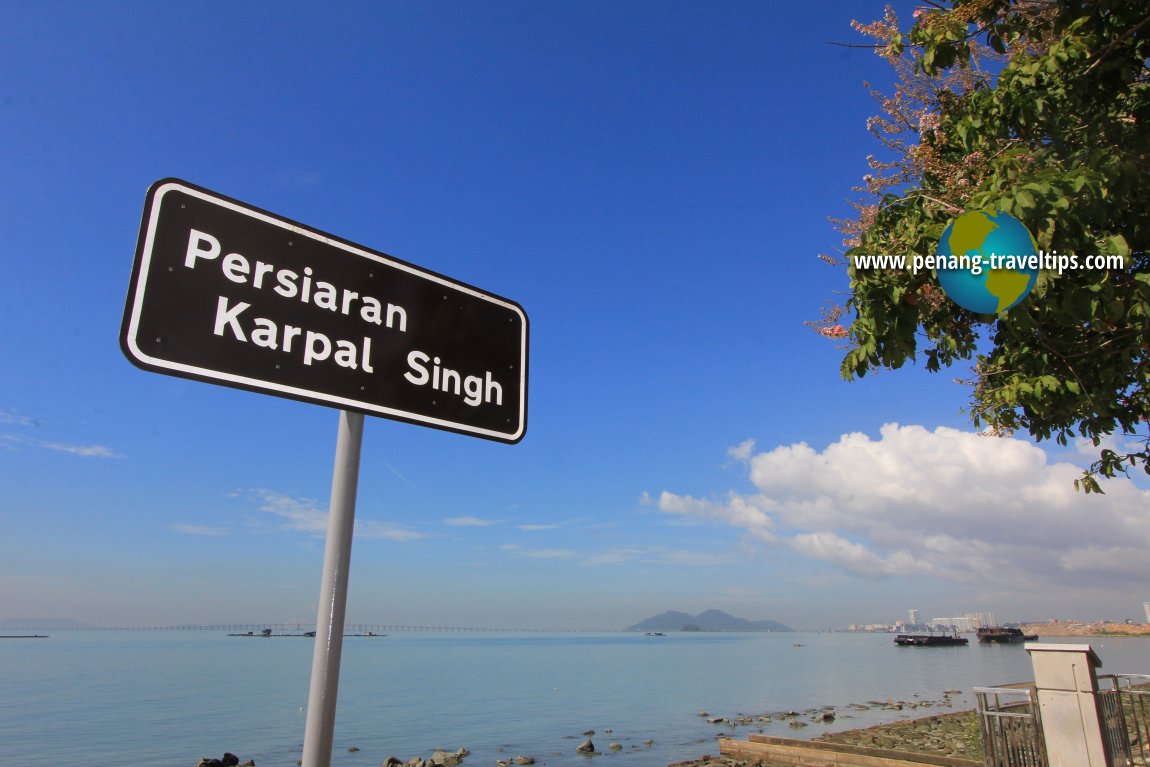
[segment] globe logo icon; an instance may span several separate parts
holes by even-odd
[[[982,314],[995,314],[1008,310],[1026,298],[1037,282],[1038,247],[1032,235],[1023,223],[1009,213],[989,210],[974,210],[959,215],[945,229],[939,241],[939,255],[948,257],[945,262],[958,268],[938,268],[936,274],[942,289],[958,305],[970,311]]]

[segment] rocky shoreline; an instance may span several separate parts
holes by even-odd
[[[713,727],[712,736],[697,741],[700,750],[711,749],[715,753],[676,763],[671,767],[747,767],[748,761],[718,755],[718,738],[739,738],[738,731],[744,729],[761,732],[785,727],[793,737],[803,737],[813,725],[823,732],[809,740],[981,759],[976,722],[972,711],[939,712],[963,703],[960,690],[945,690],[940,698],[922,698],[916,694],[912,700],[872,700],[843,706],[720,716],[701,710],[697,715]],[[597,733],[594,729],[562,737],[575,742],[562,750],[536,754],[516,753],[509,748],[495,759],[495,767],[520,767],[551,762],[554,758],[578,754],[609,759],[610,755],[622,752],[630,753],[653,748],[654,740],[615,735],[608,729]],[[459,767],[471,753],[466,747],[453,750],[437,748],[428,756],[418,755],[405,760],[393,755],[372,763],[385,767]],[[877,717],[918,716],[916,718],[833,732],[825,731],[861,715],[872,721]],[[241,763],[235,755],[227,752],[222,759],[203,757],[197,767],[256,767],[252,760]],[[606,745],[595,745],[600,736],[607,736]],[[351,746],[348,752],[359,752],[359,747]],[[482,760],[483,767],[491,767],[490,761]]]
[[[471,753],[466,747],[451,751],[437,747],[429,757],[425,757],[417,755],[405,761],[393,755],[386,757],[379,767],[459,767]],[[257,767],[252,759],[242,763],[233,753],[225,753],[222,759],[210,757],[202,757],[196,767]],[[596,747],[592,739],[597,733],[593,730],[587,730],[582,733],[583,740],[572,750],[586,757],[600,756],[605,752]],[[534,756],[520,754],[495,760],[496,767],[523,767],[536,764],[537,760]],[[624,746],[620,743],[612,741],[606,747],[606,752],[614,753],[624,751]],[[637,743],[631,746],[632,750],[653,747],[654,741],[650,739],[645,739],[641,748]],[[548,757],[562,756],[563,752],[551,751],[541,758],[541,763],[545,765]],[[359,752],[359,747],[351,746],[346,751]],[[298,759],[295,764],[302,765],[302,759]],[[607,729],[604,734],[611,734],[613,730]],[[574,740],[574,736],[565,736]]]
[[[981,761],[982,753],[974,711],[962,711],[858,729],[820,735],[812,741],[872,747],[900,751],[966,758]],[[706,754],[699,758],[675,763],[669,767],[751,767],[754,763],[747,760],[719,755]]]

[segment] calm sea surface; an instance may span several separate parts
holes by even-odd
[[[740,737],[760,729],[710,724],[699,712],[715,717],[767,714],[834,706],[838,717],[832,725],[813,723],[797,732],[781,721],[761,725],[767,733],[812,738],[821,732],[974,707],[971,687],[1032,679],[1028,654],[1019,646],[971,646],[964,648],[898,648],[890,635],[831,633],[757,634],[674,634],[659,638],[625,633],[573,634],[394,633],[386,637],[345,639],[333,766],[378,767],[388,756],[427,758],[436,747],[471,749],[465,765],[488,767],[522,753],[554,767],[591,764],[574,750],[587,730],[595,730],[596,767],[655,767],[717,751],[716,736],[721,732]],[[234,638],[206,631],[39,631],[50,639],[0,639],[0,764],[4,767],[119,767],[136,764],[194,767],[201,755],[220,756],[227,750],[262,767],[292,767],[301,756],[313,640],[302,638]],[[1150,673],[1150,639],[1101,638],[1088,640],[1103,659],[1105,673]],[[887,700],[937,703],[917,708],[856,710],[848,705]],[[947,689],[962,689],[949,709],[942,702]],[[608,743],[622,744],[622,751],[610,752]]]

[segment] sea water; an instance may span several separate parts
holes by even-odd
[[[429,757],[435,748],[471,750],[464,764],[491,766],[521,754],[553,767],[656,767],[718,751],[717,735],[743,737],[752,732],[800,737],[974,707],[970,688],[1033,679],[1029,656],[1020,645],[979,645],[951,648],[900,648],[885,634],[811,633],[674,633],[659,637],[630,633],[397,633],[386,636],[345,638],[332,765],[336,767],[378,767],[389,755]],[[293,767],[301,755],[314,639],[287,637],[233,637],[206,631],[44,631],[50,639],[0,639],[0,767],[121,767],[136,764],[194,767],[201,755],[219,757],[227,750],[262,767]],[[1089,642],[1102,657],[1105,673],[1150,673],[1150,639],[1106,638],[1053,641]],[[785,718],[741,728],[708,719],[781,713],[798,710],[808,726],[796,731]],[[590,729],[599,756],[586,757],[574,750]],[[835,707],[836,719],[827,725],[810,710]],[[878,704],[889,701],[911,702],[900,710]]]

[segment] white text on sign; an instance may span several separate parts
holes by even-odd
[[[259,290],[268,287],[281,298],[311,304],[325,310],[359,318],[370,325],[407,333],[408,313],[405,308],[316,278],[314,269],[308,265],[299,271],[280,267],[267,261],[255,260],[237,252],[226,252],[217,236],[192,228],[189,232],[183,267],[194,270],[200,262],[216,264],[227,281]],[[259,316],[247,316],[252,304],[221,295],[217,298],[213,335],[300,357],[305,367],[329,360],[340,367],[374,374],[371,335],[360,340],[334,339],[321,332]],[[462,397],[465,404],[474,407],[488,403],[502,406],[503,388],[488,369],[482,375],[468,374],[443,366],[440,358],[415,349],[407,355],[408,370],[402,377],[411,384]]]

